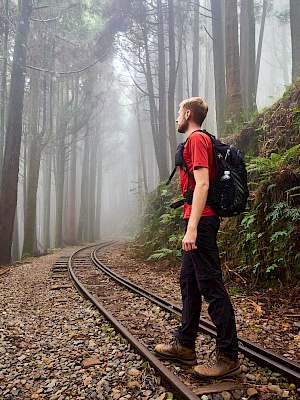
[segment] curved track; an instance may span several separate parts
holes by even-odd
[[[171,372],[141,343],[120,323],[113,316],[88,290],[80,281],[74,272],[73,265],[74,261],[79,254],[83,251],[79,250],[72,255],[69,260],[69,273],[77,289],[93,303],[113,326],[128,340],[138,353],[142,355],[160,375],[164,384],[174,393],[179,400],[195,400],[199,398]],[[92,260],[97,261],[94,255],[96,251],[110,244],[111,243],[104,243],[92,252]],[[86,263],[86,254],[78,261]]]
[[[126,328],[103,305],[92,292],[88,290],[89,286],[100,287],[102,286],[95,280],[94,284],[87,285],[81,282],[82,278],[77,277],[85,272],[77,273],[78,268],[86,272],[88,266],[92,267],[91,260],[96,267],[119,284],[125,286],[130,292],[134,292],[147,299],[169,313],[178,317],[181,315],[181,309],[174,304],[142,288],[118,275],[105,265],[98,254],[100,250],[113,242],[107,242],[100,245],[88,247],[77,251],[69,260],[69,273],[75,285],[80,292],[90,299],[109,321],[132,345],[144,358],[148,360],[152,367],[157,371],[165,385],[175,394],[177,399],[197,399],[200,392],[195,393],[189,388],[152,354],[150,350],[145,346]],[[270,370],[278,372],[294,383],[300,384],[300,366],[274,353],[245,339],[239,338],[240,352],[250,359],[255,361],[262,366],[267,366]],[[199,327],[201,331],[213,337],[215,336],[215,330],[213,325],[207,320],[202,319]]]

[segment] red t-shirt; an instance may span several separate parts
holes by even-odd
[[[209,136],[202,132],[194,131],[189,137],[184,147],[183,156],[188,172],[192,173],[196,167],[204,167],[209,169],[209,181],[212,181],[214,177],[216,172],[216,168],[215,161],[213,155],[213,151],[211,139],[210,140]],[[181,190],[184,197],[188,187],[188,179],[189,181],[189,189],[192,190],[195,188],[195,182],[192,178],[188,178],[188,174],[184,172],[182,168],[180,168],[180,182]],[[212,208],[206,205],[203,211],[202,216],[215,216],[216,214],[212,209]],[[184,206],[184,217],[185,219],[190,217],[192,206],[185,203]]]

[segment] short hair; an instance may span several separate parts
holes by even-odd
[[[202,98],[198,97],[193,97],[185,100],[180,103],[180,107],[181,107],[185,110],[189,110],[191,111],[193,120],[201,126],[203,122],[206,117],[208,111],[208,107],[204,100]]]

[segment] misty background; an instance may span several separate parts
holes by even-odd
[[[291,37],[292,18],[291,8],[293,0],[263,0],[259,1],[207,0],[195,1],[167,0],[134,1],[126,0],[72,2],[68,1],[2,1],[0,11],[1,16],[0,41],[1,64],[0,165],[2,173],[1,196],[2,205],[8,204],[6,196],[14,197],[13,179],[8,180],[9,163],[18,163],[17,197],[6,211],[3,205],[0,227],[1,241],[11,236],[5,225],[15,205],[14,223],[11,239],[13,260],[18,260],[22,256],[64,246],[110,238],[133,237],[137,231],[147,195],[169,176],[173,166],[173,158],[177,143],[183,140],[183,136],[176,132],[176,119],[179,103],[189,96],[202,96],[209,104],[209,113],[203,128],[218,136],[234,132],[236,121],[243,119],[246,123],[254,115],[280,98],[297,74],[292,49],[293,40],[300,42],[300,37]],[[233,105],[230,109],[230,75],[233,66],[233,84],[239,84],[239,106]],[[20,121],[20,146],[15,136],[19,125],[10,132],[10,121]],[[220,83],[215,80],[217,76],[223,78],[226,98],[220,102]],[[22,98],[21,111],[13,117],[10,107]],[[228,25],[236,28],[237,42],[229,38]],[[232,52],[238,52],[238,57],[230,61],[226,56]],[[224,46],[217,59],[215,46]],[[220,74],[217,69],[223,62],[225,70]],[[213,24],[215,20],[219,26],[220,33]],[[17,112],[19,106],[14,106],[12,111]],[[28,31],[22,30],[28,24]],[[251,79],[258,81],[252,85]]]

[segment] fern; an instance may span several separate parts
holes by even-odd
[[[295,193],[291,194],[291,198],[292,197],[300,196],[300,186],[295,186],[297,187],[294,187],[286,191],[286,193],[290,194],[292,192],[298,191],[298,193]]]
[[[258,157],[253,159],[252,162],[248,164],[247,168],[248,172],[258,172],[262,179],[267,178],[274,173],[282,169],[287,167],[294,161],[298,160],[299,154],[300,144],[294,146],[287,150],[284,154],[280,155],[276,153],[271,153],[270,157]],[[299,172],[298,168],[295,172]]]
[[[271,222],[272,227],[276,223],[281,219],[285,219],[294,222],[300,221],[300,208],[296,207],[289,206],[287,202],[286,201],[282,201],[274,205],[273,210],[266,216],[266,220]]]
[[[147,260],[156,259],[160,259],[169,255],[174,252],[173,251],[173,250],[167,248],[163,248],[157,251],[153,254],[150,256],[149,256]]]
[[[277,232],[276,232],[271,236],[270,241],[271,242],[275,241],[282,237],[287,237],[289,234],[289,232],[285,231],[279,231]]]

